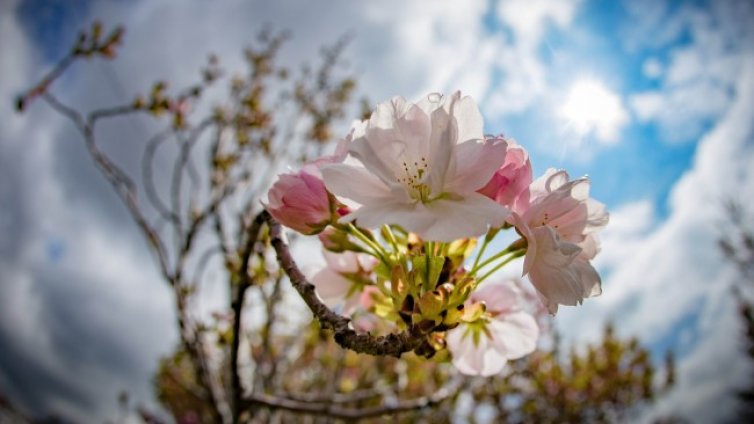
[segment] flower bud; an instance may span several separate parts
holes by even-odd
[[[339,253],[347,251],[362,252],[363,250],[360,246],[350,241],[348,233],[340,229],[331,226],[324,229],[318,236],[318,237],[324,248],[332,252]]]
[[[294,230],[307,235],[318,234],[329,224],[333,221],[336,200],[326,189],[321,179],[305,171],[300,171],[294,174],[281,174],[269,191],[267,209],[272,216],[280,223]]]

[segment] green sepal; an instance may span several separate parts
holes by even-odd
[[[411,258],[413,267],[416,274],[416,279],[415,284],[422,287],[424,292],[428,292],[434,290],[439,280],[445,261],[445,256],[438,256],[418,255]]]
[[[417,301],[420,312],[425,319],[434,319],[439,318],[439,316],[447,304],[448,298],[444,291],[436,290],[434,291],[424,293]]]

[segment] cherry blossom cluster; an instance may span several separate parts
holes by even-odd
[[[564,170],[549,169],[535,181],[526,149],[507,138],[484,136],[482,115],[473,99],[457,92],[449,96],[431,94],[414,104],[399,96],[378,105],[368,120],[355,123],[332,155],[321,157],[294,173],[282,174],[269,191],[267,209],[278,222],[305,235],[319,235],[327,265],[310,278],[320,297],[328,306],[351,318],[355,330],[367,332],[409,329],[427,337],[419,354],[449,359],[463,373],[487,376],[501,372],[507,360],[522,357],[535,349],[539,333],[535,318],[528,312],[519,287],[511,282],[487,280],[510,262],[523,257],[523,274],[530,281],[544,306],[554,315],[560,305],[574,305],[601,293],[601,278],[590,263],[600,249],[595,233],[609,222],[605,206],[589,197],[590,181],[585,177],[572,180]],[[505,247],[497,247],[500,233],[514,231],[514,241]]]

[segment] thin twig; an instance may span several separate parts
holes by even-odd
[[[40,95],[52,108],[70,119],[75,125],[84,138],[86,148],[99,169],[118,194],[127,207],[138,226],[144,234],[153,250],[157,255],[161,271],[166,280],[173,281],[173,277],[169,270],[167,252],[158,234],[147,221],[140,208],[133,181],[98,148],[94,135],[94,125],[97,119],[89,119],[85,121],[79,112],[59,101],[55,96],[48,92],[44,92]]]
[[[331,393],[327,394],[293,393],[280,394],[277,396],[287,397],[293,400],[310,403],[339,403],[341,404],[358,402],[383,396],[383,392],[372,389],[364,389],[362,390],[358,390],[348,393]]]
[[[196,330],[190,322],[186,300],[179,273],[172,273],[169,268],[167,252],[161,238],[154,228],[147,221],[138,203],[138,197],[135,186],[131,178],[116,165],[98,148],[94,134],[94,125],[99,117],[108,117],[117,116],[116,111],[123,113],[130,113],[129,109],[111,108],[112,113],[93,114],[85,121],[79,112],[59,101],[55,96],[48,92],[44,92],[40,95],[52,108],[70,119],[75,125],[84,138],[86,148],[100,171],[113,187],[127,207],[137,225],[145,235],[152,250],[157,256],[161,272],[173,289],[175,296],[180,334],[182,343],[197,367],[197,372],[199,380],[206,391],[215,416],[215,422],[225,422],[219,408],[219,404],[202,346],[201,339]]]
[[[170,211],[160,197],[155,186],[154,180],[153,165],[154,157],[157,149],[167,137],[170,133],[170,129],[166,129],[156,134],[149,139],[146,145],[142,158],[142,178],[144,185],[147,198],[150,203],[164,219],[176,225],[178,220],[177,215]]]

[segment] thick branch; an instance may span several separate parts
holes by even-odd
[[[242,315],[245,296],[247,289],[253,284],[248,269],[254,251],[254,247],[259,238],[264,222],[264,217],[261,212],[252,222],[246,234],[247,239],[243,250],[241,253],[242,262],[239,271],[240,280],[237,289],[236,296],[231,305],[234,312],[233,319],[233,337],[231,351],[231,359],[230,363],[233,404],[233,422],[238,422],[243,392],[239,372],[239,366],[238,361],[241,335]]]
[[[389,334],[385,336],[373,336],[369,334],[359,334],[349,326],[350,320],[333,312],[316,295],[314,286],[307,279],[297,266],[283,237],[282,228],[266,211],[262,213],[270,226],[271,242],[276,252],[279,263],[288,275],[293,286],[319,321],[323,328],[333,330],[335,341],[341,346],[359,353],[364,353],[376,356],[389,356],[400,357],[403,353],[415,350],[422,342],[423,336],[417,332],[412,331]]]

